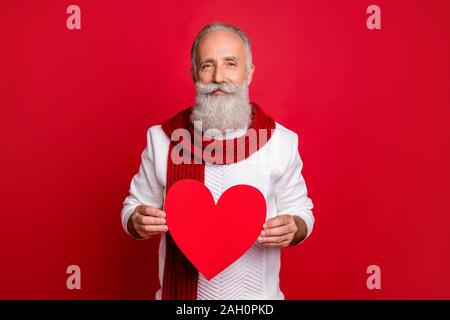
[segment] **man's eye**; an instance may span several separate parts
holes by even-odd
[[[210,64],[207,64],[203,65],[202,69],[204,69],[211,66]]]

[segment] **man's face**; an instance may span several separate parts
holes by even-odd
[[[206,84],[213,83],[230,83],[236,85],[242,85],[247,80],[247,85],[250,84],[254,70],[254,66],[252,66],[247,75],[246,54],[246,49],[243,40],[236,34],[232,32],[224,30],[217,30],[208,33],[202,37],[197,49],[196,66],[196,79]],[[214,92],[214,95],[225,95],[226,93],[219,89]]]

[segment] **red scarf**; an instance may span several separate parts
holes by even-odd
[[[203,155],[203,152],[208,145],[215,141],[211,139],[202,140],[201,133],[196,132],[194,135],[194,128],[190,119],[192,107],[179,112],[174,116],[163,123],[162,128],[170,140],[174,130],[183,128],[189,131],[191,139],[184,144],[190,150],[194,150],[194,147],[198,148],[201,140],[202,149],[190,153],[191,164],[182,163],[178,164],[173,163],[171,155],[172,149],[181,143],[177,141],[172,141],[169,145],[167,168],[166,191],[178,180],[187,179],[193,179],[204,183],[205,167],[205,162],[203,158],[199,164],[199,157],[194,163],[194,156],[199,155]],[[166,251],[162,295],[162,300],[197,300],[198,271],[179,249],[168,231],[166,234]],[[234,156],[232,162],[236,162],[248,157],[264,145],[270,138],[275,127],[275,121],[269,116],[265,114],[259,106],[252,102],[252,122],[250,127],[256,131],[257,142],[255,147],[249,148],[249,131],[243,136],[234,139],[233,144],[227,143],[224,139],[221,144],[216,140],[213,149],[216,152],[214,158],[217,158],[217,151],[223,158],[223,162],[211,162],[217,164],[231,163],[226,156],[227,152],[233,152]],[[260,135],[259,129],[267,129],[267,134]],[[245,149],[237,147],[245,145]],[[234,146],[233,151],[229,146]]]

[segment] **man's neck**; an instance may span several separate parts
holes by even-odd
[[[203,132],[203,136],[206,138],[211,138],[219,140],[230,139],[236,138],[245,135],[247,131],[247,128],[239,128],[237,129],[231,129],[224,131],[226,132],[221,132],[218,130],[207,130]]]

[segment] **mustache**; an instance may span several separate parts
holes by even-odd
[[[228,94],[232,94],[237,93],[240,87],[241,86],[230,83],[223,82],[221,83],[212,83],[206,84],[200,81],[197,81],[195,86],[198,92],[204,94],[212,94],[215,90],[220,90]]]

